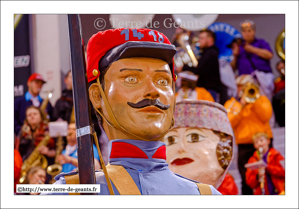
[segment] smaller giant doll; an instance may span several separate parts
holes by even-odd
[[[233,150],[233,132],[229,121],[227,115],[226,109],[221,105],[214,102],[199,100],[183,100],[176,104],[175,115],[175,126],[165,135],[164,139],[167,146],[166,147],[167,162],[170,168],[173,172],[183,176],[203,183],[210,184],[217,188],[221,183],[232,160]]]

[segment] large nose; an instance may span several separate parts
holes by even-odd
[[[145,98],[152,99],[156,99],[160,97],[160,94],[157,87],[155,85],[152,80],[149,79],[145,86],[144,97]]]
[[[179,138],[178,147],[178,153],[180,154],[185,153],[185,146],[183,140],[180,140]]]

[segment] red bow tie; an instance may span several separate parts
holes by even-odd
[[[114,142],[113,144],[112,142],[112,147],[111,151],[110,158],[136,158],[149,159],[145,152],[138,147],[134,145],[124,142]],[[162,159],[166,160],[166,148],[164,144],[163,146],[159,147],[156,151],[152,157],[152,158],[157,159]]]

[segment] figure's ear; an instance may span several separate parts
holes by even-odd
[[[92,103],[94,108],[101,109],[101,103],[102,99],[101,99],[99,87],[97,83],[93,83],[89,88],[89,97]]]

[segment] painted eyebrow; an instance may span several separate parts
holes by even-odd
[[[188,131],[194,129],[195,129],[201,133],[201,134],[205,135],[204,132],[196,128],[188,128],[184,131]]]
[[[143,70],[141,69],[134,69],[128,68],[124,68],[119,70],[121,71],[119,72],[126,71],[124,70],[136,71],[143,72]]]
[[[164,72],[170,74],[170,72],[166,70],[156,70],[153,72]]]

